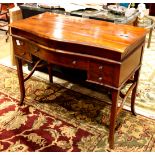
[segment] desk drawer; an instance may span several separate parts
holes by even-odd
[[[114,65],[104,63],[100,63],[90,62],[89,67],[88,73],[88,77],[87,80],[92,82],[104,85],[104,84],[107,85],[114,86],[115,84],[116,79],[115,78],[115,69]]]
[[[32,62],[32,58],[30,53],[28,49],[28,43],[27,42],[22,40],[22,39],[13,38],[13,44],[14,52],[15,56],[17,56],[21,58],[26,61]]]
[[[39,58],[54,64],[59,65],[66,67],[74,68],[79,69],[87,70],[88,68],[88,61],[85,60],[77,57],[78,56],[70,55],[71,54],[57,53],[54,48],[52,52],[52,50],[48,50],[43,48],[38,48],[40,49],[34,50],[33,54],[34,54],[39,57]]]
[[[77,56],[74,57],[74,56],[57,54],[58,55],[54,55],[52,62],[56,64],[61,65],[72,68],[87,70],[88,66],[88,61],[77,58]]]

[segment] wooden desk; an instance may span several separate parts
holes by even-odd
[[[52,64],[55,64],[63,66],[87,71],[87,81],[101,85],[110,88],[112,96],[112,102],[110,119],[110,123],[109,144],[110,148],[114,148],[114,141],[115,123],[121,109],[128,95],[132,90],[131,103],[131,110],[133,114],[135,114],[134,107],[136,88],[137,89],[138,80],[144,46],[145,37],[147,33],[145,29],[126,25],[119,25],[102,21],[87,19],[56,14],[46,12],[42,14],[18,21],[14,22],[10,25],[12,33],[14,52],[17,62],[17,71],[19,80],[21,96],[20,102],[22,105],[25,95],[25,91],[24,82],[31,76],[35,69],[35,67],[40,63],[38,60],[31,73],[27,77],[23,78],[22,61],[33,62],[33,55],[47,62],[50,76],[50,80],[52,83],[52,74],[51,70]],[[132,77],[132,84],[126,95],[122,95],[120,91],[124,84],[128,82]],[[123,98],[121,106],[119,106],[117,102],[119,95]]]

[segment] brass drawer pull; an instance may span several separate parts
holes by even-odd
[[[103,68],[103,66],[99,66],[99,70],[102,70]]]
[[[72,64],[74,64],[74,65],[78,62],[74,60],[73,62],[72,60]]]
[[[103,81],[101,80],[104,78],[100,77],[98,79],[99,81]]]

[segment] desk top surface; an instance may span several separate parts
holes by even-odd
[[[123,53],[128,50],[132,46],[136,45],[140,40],[144,38],[147,32],[144,28],[139,28],[132,26],[127,25],[123,25],[107,22],[90,19],[83,18],[57,14],[47,12],[32,17],[14,22],[9,26],[15,28],[16,28],[33,34],[37,36],[49,39],[63,42],[67,42],[85,45],[108,49],[122,53]]]

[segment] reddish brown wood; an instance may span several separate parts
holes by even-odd
[[[33,61],[32,57],[35,56],[47,62],[47,64],[55,64],[63,66],[87,71],[87,81],[108,87],[112,92],[112,103],[110,120],[109,147],[114,149],[114,136],[115,124],[120,108],[117,108],[117,101],[121,89],[128,80],[135,74],[135,77],[133,81],[134,83],[138,81],[138,74],[141,66],[142,56],[145,38],[147,32],[144,28],[139,28],[128,25],[119,25],[102,21],[92,20],[84,18],[74,17],[49,13],[48,12],[15,22],[10,25],[13,38],[14,53],[17,60],[17,68],[21,94],[21,103],[25,95],[24,81],[21,68],[22,66],[20,59],[31,62]],[[134,111],[135,96],[137,85],[133,88],[131,106],[132,113],[136,113]],[[52,83],[52,76],[51,67],[48,66],[50,80]]]
[[[112,149],[114,149],[114,135],[115,131],[116,123],[117,110],[118,104],[117,104],[119,93],[121,91],[117,90],[112,90],[112,104],[111,108],[110,121],[109,137],[109,147]]]
[[[22,63],[22,59],[21,59],[17,57],[16,57],[17,71],[19,81],[20,91],[21,96],[20,97],[20,105],[22,105],[25,97],[25,92],[24,79],[23,74]]]
[[[133,90],[132,92],[131,99],[131,111],[136,117],[135,106],[136,92],[137,91],[138,83],[139,75],[140,69],[136,71],[134,77],[134,81],[136,81],[136,85]]]
[[[49,79],[50,83],[53,83],[53,79],[52,68],[52,64],[48,64],[48,69]]]

